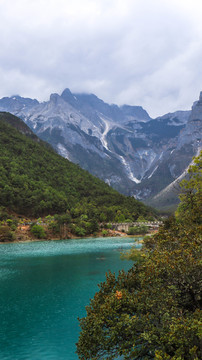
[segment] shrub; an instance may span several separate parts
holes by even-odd
[[[134,235],[145,234],[149,231],[148,230],[147,226],[143,225],[142,226],[138,226],[130,227],[128,231],[128,235]]]
[[[13,241],[15,237],[14,233],[10,230],[9,226],[5,225],[6,226],[0,226],[0,241],[2,242],[9,241]]]
[[[60,225],[55,221],[51,221],[48,225],[48,229],[54,234],[56,234],[60,233]]]
[[[103,238],[104,237],[108,235],[108,231],[107,230],[103,230],[102,233]]]
[[[31,227],[31,233],[36,237],[39,239],[45,238],[46,237],[46,233],[44,229],[41,225],[35,224]]]
[[[9,219],[6,220],[6,224],[9,226],[12,231],[15,231],[17,227],[17,225],[18,223],[16,219],[13,220],[9,218]]]
[[[84,228],[77,226],[75,228],[75,234],[78,236],[85,236],[86,234],[86,232]]]

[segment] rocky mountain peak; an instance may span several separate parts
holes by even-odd
[[[151,120],[151,119],[149,115],[146,110],[143,109],[142,106],[137,106],[124,105],[120,107],[122,108],[121,109],[125,116],[130,116],[134,117],[140,120]]]
[[[200,93],[199,100],[195,102],[194,103],[192,107],[192,109],[190,117],[190,121],[197,120],[202,120],[202,90]]]
[[[73,106],[75,106],[75,103],[77,99],[76,98],[71,92],[70,89],[67,88],[62,92],[61,97],[62,99]]]
[[[59,101],[60,97],[57,93],[54,93],[50,95],[50,102],[54,103],[55,104]]]

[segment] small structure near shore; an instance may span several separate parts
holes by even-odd
[[[148,227],[148,230],[158,230],[159,228],[163,223],[162,221],[150,221],[152,222],[146,221],[148,222],[140,222],[122,223],[111,223],[111,228],[112,230],[128,232],[129,230],[129,228],[137,226],[143,226],[143,225]]]

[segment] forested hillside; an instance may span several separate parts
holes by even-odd
[[[44,216],[50,214],[61,214],[69,211],[74,218],[83,214],[91,218],[96,218],[97,221],[112,221],[118,218],[135,220],[141,215],[145,217],[153,216],[155,211],[131,197],[126,197],[111,188],[102,181],[94,177],[76,165],[58,155],[50,146],[38,139],[26,125],[16,117],[7,113],[0,113],[0,205],[19,214],[30,216]]]

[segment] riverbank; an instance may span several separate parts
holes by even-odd
[[[136,222],[117,222],[115,223],[107,221],[99,221],[99,216],[93,217],[92,214],[88,215],[81,213],[83,210],[79,208],[73,212],[68,211],[64,214],[47,215],[47,216],[36,218],[24,216],[13,212],[9,212],[3,208],[0,211],[0,243],[11,242],[27,242],[41,240],[49,241],[50,240],[73,239],[93,237],[93,238],[100,237],[126,237],[129,235],[135,235],[144,236],[147,232],[150,233],[159,226],[159,222],[156,220],[152,222],[152,219],[148,220],[138,218]]]
[[[70,232],[68,232],[66,237],[56,236],[55,236],[50,232],[46,234],[48,235],[44,238],[38,238],[33,235],[30,231],[30,227],[28,226],[23,225],[18,227],[15,232],[15,236],[12,240],[8,239],[9,240],[0,241],[0,244],[17,243],[25,243],[41,241],[56,241],[70,239],[92,238],[111,237],[136,238],[143,237],[146,235],[151,235],[156,232],[152,231],[148,232],[147,234],[129,235],[127,233],[115,230],[108,229],[106,230],[100,230],[95,234],[90,234],[86,236],[81,237],[75,235]],[[143,240],[140,241],[143,242]]]
[[[60,240],[67,239],[93,238],[108,237],[133,237],[137,235],[137,237],[143,236],[154,233],[155,229],[150,226],[138,226],[128,229],[134,231],[127,231],[122,225],[120,230],[113,227],[113,224],[103,223],[99,223],[95,220],[88,221],[85,216],[81,217],[80,222],[75,219],[71,219],[67,214],[62,216],[49,216],[42,218],[23,218],[14,213],[6,216],[0,223],[0,244],[5,243],[14,243],[38,241]]]

